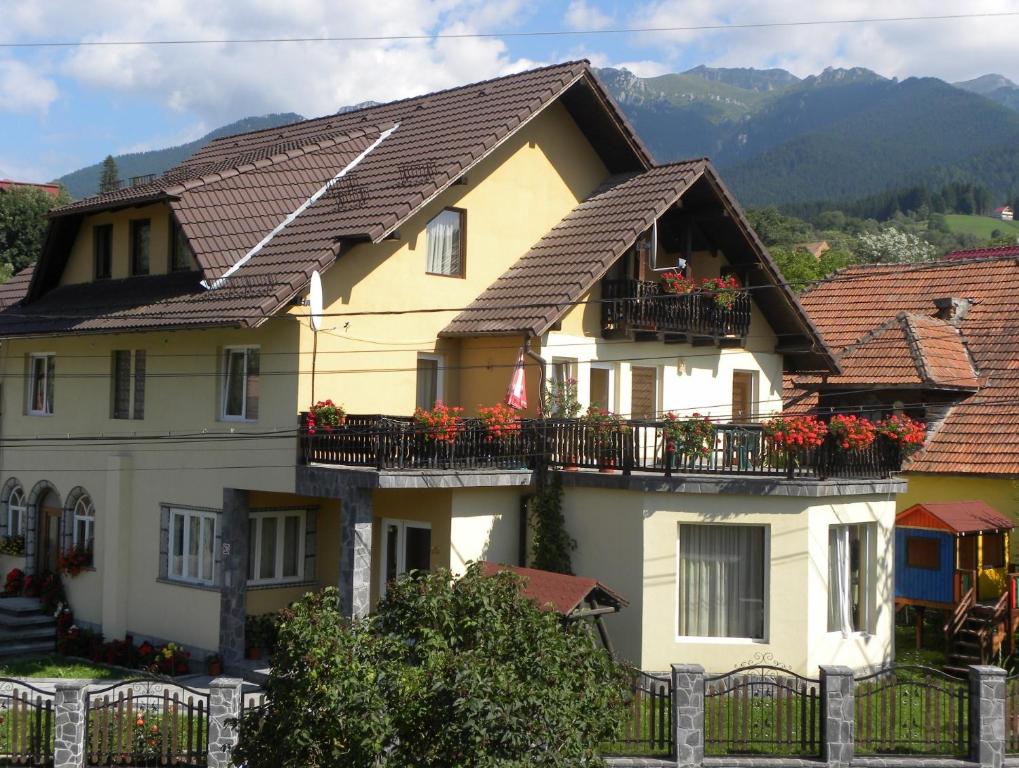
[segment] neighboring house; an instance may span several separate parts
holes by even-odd
[[[979,259],[999,257],[1019,257],[1019,245],[1014,245],[1010,246],[998,246],[986,248],[980,248],[961,250],[952,252],[945,255],[942,259],[950,261],[972,259]]]
[[[59,196],[61,187],[57,184],[43,184],[0,179],[0,190],[22,187],[28,187],[37,189],[44,192],[54,198]]]
[[[54,212],[40,263],[0,288],[3,392],[2,525],[26,532],[27,556],[0,560],[34,573],[54,566],[58,552],[73,546],[94,552],[92,569],[66,582],[77,619],[115,637],[170,639],[238,661],[244,649],[244,616],[279,609],[309,589],[338,584],[348,615],[367,613],[392,577],[413,568],[462,567],[473,559],[527,566],[527,500],[555,474],[562,478],[567,532],[578,541],[572,568],[624,594],[630,607],[604,618],[618,654],[647,669],[689,660],[721,671],[755,658],[772,658],[803,672],[827,662],[866,666],[887,662],[892,650],[890,541],[900,480],[888,477],[898,467],[876,463],[846,479],[808,456],[774,457],[755,421],[781,408],[782,373],[837,374],[839,367],[709,162],[702,160],[656,166],[586,62],[571,62],[437,93],[215,141],[153,182],[82,200]],[[474,420],[455,428],[453,440],[429,439],[407,417],[439,399],[468,411],[501,402],[521,349],[527,350],[527,417],[537,416],[539,380],[576,383],[578,398],[633,417],[632,428],[606,442],[577,419],[534,420],[494,441]],[[707,457],[675,460],[664,448],[662,415],[708,413],[723,425]],[[691,278],[739,277],[732,295],[666,293],[661,276],[682,258]],[[334,430],[298,433],[298,416],[315,398],[343,403],[350,415]],[[325,312],[312,330],[310,280],[320,271]]]
[[[1004,221],[1012,221],[1014,217],[1014,212],[1011,206],[1004,206],[994,209],[995,216]]]
[[[817,259],[820,259],[822,255],[831,249],[830,244],[826,241],[820,241],[808,242],[795,245],[795,248],[805,250]]]

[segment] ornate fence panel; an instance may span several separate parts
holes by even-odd
[[[1019,674],[1006,678],[1006,752],[1010,754],[1019,754]]]
[[[625,716],[622,736],[617,742],[601,745],[601,751],[606,754],[644,755],[649,756],[669,756],[674,754],[674,739],[671,678],[638,672],[633,681],[632,694]]]
[[[821,753],[820,723],[821,719],[820,680],[800,676],[779,667],[761,665],[705,678],[704,715],[704,742],[706,755],[735,755],[744,754],[776,756],[819,757]]]
[[[969,690],[967,680],[952,676],[939,670],[920,666],[896,665],[855,680],[855,751],[859,754],[892,754],[899,753],[965,756],[969,748]]]
[[[21,681],[0,677],[0,766],[16,766],[47,767],[53,765],[54,729],[54,694],[34,687]]]
[[[205,766],[207,762],[209,693],[164,681],[134,680],[89,692],[86,697],[86,741],[85,750],[87,766]]]

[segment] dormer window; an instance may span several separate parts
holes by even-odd
[[[465,212],[457,209],[445,209],[428,222],[426,229],[427,241],[427,260],[426,271],[431,274],[459,277],[464,277]]]
[[[112,239],[113,229],[111,224],[93,226],[94,275],[96,280],[109,279],[112,275]]]
[[[130,221],[130,244],[131,250],[130,254],[131,276],[150,274],[150,264],[151,221],[147,219],[139,219]]]
[[[181,227],[178,222],[173,220],[171,230],[170,259],[170,272],[192,271],[196,269],[196,262],[194,254]]]

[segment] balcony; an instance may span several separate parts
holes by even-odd
[[[602,320],[603,334],[649,333],[707,339],[743,339],[748,335],[751,315],[751,302],[747,289],[739,290],[731,307],[720,306],[710,292],[697,292],[682,294],[664,292],[660,283],[634,280],[603,280],[602,285]]]
[[[775,448],[757,424],[716,424],[714,444],[703,455],[689,456],[674,452],[664,438],[663,421],[628,421],[623,429],[610,435],[608,439],[582,420],[520,420],[519,429],[501,437],[491,438],[480,419],[464,419],[440,439],[408,417],[373,415],[349,415],[342,426],[308,432],[304,415],[299,422],[299,459],[302,464],[373,468],[380,471],[420,470],[487,471],[534,469],[540,466],[565,470],[590,470],[671,475],[737,475],[809,480],[887,478],[900,470],[903,457],[898,447],[880,435],[865,451],[843,451],[829,435],[820,447],[788,451]]]

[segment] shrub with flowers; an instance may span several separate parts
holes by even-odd
[[[479,417],[486,430],[486,441],[489,442],[513,436],[519,433],[521,429],[521,424],[514,409],[503,403],[488,407],[479,406],[478,411]]]
[[[345,424],[346,413],[343,407],[334,403],[331,399],[315,402],[308,411],[305,424],[307,433],[313,436],[320,427],[325,432],[332,432],[335,427]]]
[[[434,407],[429,410],[418,408],[415,412],[413,418],[417,426],[421,428],[427,440],[439,442],[452,443],[456,439],[462,418],[463,409],[459,407],[448,406],[437,400]]]
[[[0,555],[6,555],[19,556],[25,554],[25,540],[24,536],[16,535],[10,536],[0,536]]]
[[[28,597],[36,597],[40,599],[44,611],[50,613],[56,611],[58,607],[68,602],[58,573],[51,571],[44,571],[40,574],[25,576],[23,594]]]
[[[93,555],[92,551],[84,547],[71,547],[59,554],[57,565],[59,572],[67,575],[73,578],[77,576],[85,569],[92,567],[93,561]]]
[[[835,438],[836,444],[844,450],[851,451],[861,451],[871,446],[876,438],[877,432],[874,424],[866,418],[853,415],[837,414],[831,417],[828,426],[829,433]]]
[[[662,283],[663,289],[666,293],[679,294],[686,294],[691,293],[696,290],[697,284],[693,278],[689,278],[680,273],[670,271],[662,273]]]
[[[7,597],[17,596],[21,595],[25,584],[25,574],[21,569],[15,568],[7,573],[4,588],[3,595]]]
[[[674,413],[670,411],[664,415],[663,433],[666,441],[672,443],[671,450],[678,454],[690,457],[708,458],[714,449],[716,441],[716,430],[709,417],[694,413],[691,418],[681,419]]]
[[[742,286],[735,276],[731,275],[727,277],[706,278],[701,281],[701,291],[711,294],[717,307],[731,310]]]
[[[905,451],[910,452],[917,450],[923,445],[926,434],[926,425],[922,422],[917,421],[904,414],[890,416],[878,422],[876,426],[876,431]]]
[[[575,378],[570,377],[561,382],[554,379],[548,383],[545,399],[544,414],[551,418],[570,419],[575,418],[580,415],[582,407],[578,395],[578,384]]]
[[[630,428],[620,416],[606,409],[592,404],[581,419],[588,426],[587,435],[593,449],[601,455],[611,454],[614,436],[628,432]]]
[[[765,436],[769,439],[776,449],[789,451],[801,448],[819,447],[823,443],[828,431],[827,426],[820,420],[812,416],[779,416],[765,422],[763,426]]]

